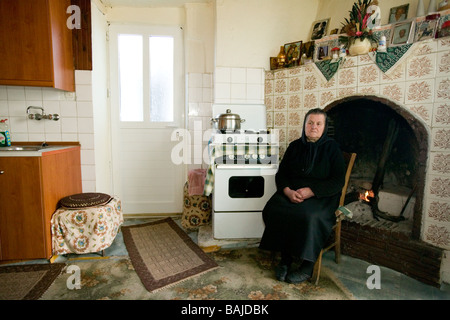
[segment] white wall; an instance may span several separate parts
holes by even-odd
[[[186,64],[186,73],[212,73],[214,70],[215,28],[215,8],[213,3],[206,4],[202,3],[189,3],[185,5],[186,15],[185,40]]]
[[[106,34],[108,27],[105,14],[101,11],[93,1],[91,8],[92,15],[91,17],[92,23],[92,63],[93,67],[92,74],[92,96],[94,108],[93,110],[94,118],[94,136],[96,171],[95,169],[96,191],[105,193],[112,194],[113,190],[112,185],[111,162],[111,148],[110,115],[108,103],[107,93],[109,73]]]
[[[287,0],[217,0],[216,15],[216,67],[252,67],[269,69],[270,58],[277,55],[281,46],[287,43],[307,39],[312,23],[316,17],[319,4],[319,0],[301,0],[297,1]]]
[[[336,28],[341,29],[345,18],[349,18],[349,12],[356,0],[319,0],[319,6],[317,12],[316,20],[331,18],[328,31]],[[380,0],[378,5],[381,11],[381,25],[389,24],[389,12],[391,8],[410,3],[409,4],[408,14],[407,19],[416,17],[417,7],[419,0]],[[423,0],[424,8],[426,14],[430,1],[430,0]],[[435,2],[437,4],[442,0],[439,0]]]

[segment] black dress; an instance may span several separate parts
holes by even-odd
[[[260,244],[260,249],[283,252],[314,263],[329,237],[336,218],[334,213],[338,206],[342,188],[345,181],[345,162],[341,151],[337,143],[325,135],[315,143],[306,142],[304,135],[299,139],[292,142],[287,149],[276,175],[277,192],[270,199],[263,210],[263,217],[265,228]],[[282,193],[285,186],[295,190],[302,187],[310,187],[316,195],[298,204],[293,203]]]

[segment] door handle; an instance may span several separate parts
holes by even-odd
[[[0,174],[3,174],[5,172],[2,170],[0,170]]]

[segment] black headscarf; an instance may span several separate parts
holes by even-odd
[[[318,148],[322,145],[331,140],[327,135],[328,127],[328,122],[326,113],[322,110],[318,108],[310,110],[305,116],[303,126],[302,135],[300,139],[303,146],[302,151],[298,155],[297,160],[300,164],[301,169],[303,174],[309,174],[313,169],[317,153]],[[310,114],[321,114],[325,116],[325,127],[322,136],[315,142],[311,142],[307,140],[307,137],[305,132],[306,122]]]

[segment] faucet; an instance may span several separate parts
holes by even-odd
[[[44,119],[55,120],[55,121],[59,120],[59,115],[57,114],[52,114],[46,115],[43,108],[42,107],[30,106],[27,109],[28,118],[31,119],[39,120]],[[34,114],[30,113],[30,109],[40,109],[41,111],[41,113],[36,113]]]

